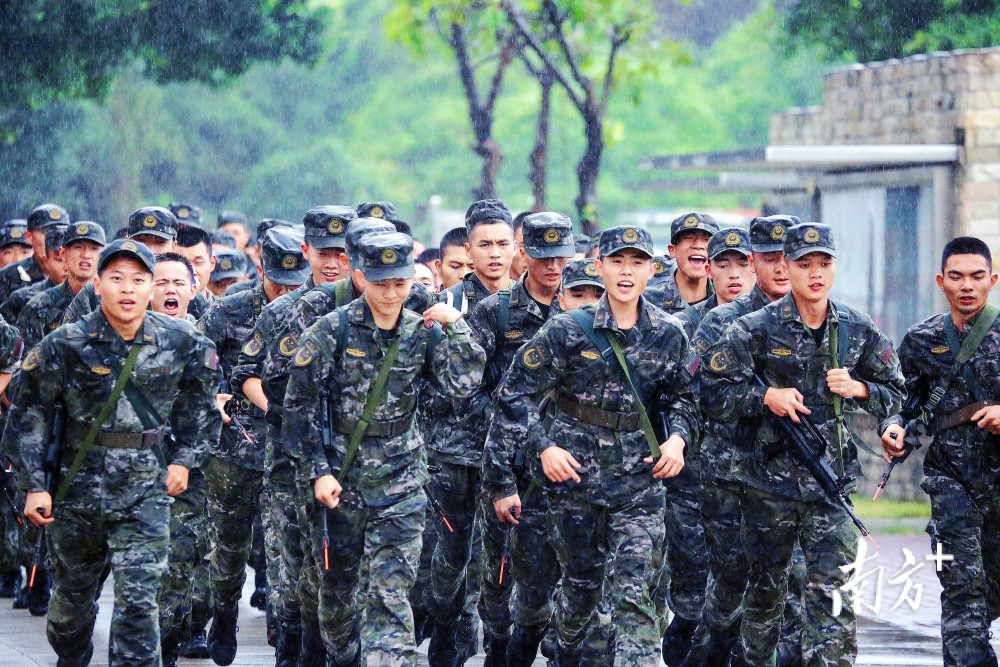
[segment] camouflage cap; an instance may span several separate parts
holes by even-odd
[[[132,237],[148,234],[159,238],[171,240],[175,239],[177,235],[177,219],[171,211],[162,207],[150,206],[138,209],[130,215],[127,227],[127,236]]]
[[[260,221],[257,227],[255,239],[257,244],[261,244],[267,231],[275,227],[299,227],[294,222],[281,219],[265,218]]]
[[[609,256],[625,249],[632,248],[639,250],[652,258],[654,254],[653,242],[650,233],[644,228],[629,226],[620,226],[602,231],[601,238],[600,253],[601,257]]]
[[[107,264],[119,257],[128,257],[139,262],[147,269],[150,274],[154,273],[155,258],[154,254],[145,244],[129,239],[118,239],[105,246],[99,256],[98,263],[98,273],[104,270]]]
[[[265,277],[275,283],[285,285],[302,285],[308,277],[310,269],[308,263],[303,254],[301,247],[304,242],[304,234],[301,229],[290,226],[278,225],[266,231],[261,244],[261,263]]]
[[[675,245],[680,236],[686,233],[694,231],[699,231],[711,236],[719,231],[719,226],[716,220],[710,215],[696,212],[682,214],[672,221],[670,243]]]
[[[749,235],[747,231],[737,228],[728,228],[719,231],[713,235],[709,241],[707,252],[710,261],[725,252],[733,251],[745,256],[750,256],[752,251]]]
[[[663,283],[670,277],[675,267],[675,263],[673,259],[665,255],[654,255],[653,260],[654,274],[647,284],[649,286],[655,286]]]
[[[354,209],[348,206],[332,205],[322,205],[310,209],[305,215],[303,219],[306,241],[315,248],[335,248],[344,249],[346,228],[350,222],[358,217]]]
[[[232,278],[242,278],[246,273],[246,256],[241,252],[226,247],[222,247],[215,251],[216,263],[214,270],[211,272],[210,281],[215,282]]]
[[[487,221],[502,222],[512,226],[512,216],[506,204],[502,200],[496,199],[486,199],[477,201],[470,205],[465,214],[465,227],[469,232],[477,225]]]
[[[525,217],[523,223],[523,244],[528,256],[535,259],[558,258],[572,258],[575,254],[575,246],[572,228],[572,223],[566,215],[556,212],[538,212]]]
[[[44,228],[46,252],[53,252],[57,251],[64,246],[67,229],[67,225],[57,224],[59,225],[50,225]]]
[[[10,245],[15,244],[25,245],[30,247],[30,242],[27,237],[27,227],[26,220],[20,219],[12,219],[4,222],[0,229],[0,248]]]
[[[801,223],[797,216],[783,215],[773,215],[775,216],[757,217],[752,220],[750,227],[750,239],[753,251],[761,253],[783,251],[784,245],[785,232],[790,227]]]
[[[393,279],[406,279],[413,278],[415,274],[413,254],[413,240],[410,236],[397,232],[382,233],[376,232],[365,235],[360,241],[359,264],[366,280],[372,282]]]
[[[380,218],[362,217],[350,222],[345,233],[345,248],[351,268],[360,269],[359,256],[359,251],[361,240],[364,236],[374,232],[385,233],[396,232],[395,227],[389,222]]]
[[[33,209],[28,216],[26,226],[29,231],[38,229],[42,229],[53,224],[58,224],[67,225],[71,223],[70,217],[65,208],[56,204],[42,204]]]
[[[169,210],[173,213],[179,226],[183,225],[202,228],[202,212],[200,208],[194,205],[176,202],[173,202],[168,205]]]
[[[811,252],[822,252],[836,259],[836,253],[832,230],[828,225],[812,222],[806,222],[787,228],[784,243],[784,253],[790,260],[796,260]]]
[[[561,283],[562,289],[590,285],[604,289],[604,284],[602,279],[598,273],[597,262],[595,259],[570,259],[563,269]]]
[[[395,206],[390,202],[382,201],[376,202],[368,202],[360,204],[356,208],[357,217],[366,217],[386,219],[391,220],[396,218],[397,212]]]
[[[234,236],[230,233],[221,229],[217,229],[210,232],[209,237],[214,247],[216,245],[234,249],[236,248],[236,241]]]
[[[79,221],[68,226],[63,242],[63,247],[67,247],[76,242],[81,241],[89,241],[97,244],[103,247],[107,244],[105,231],[99,223],[91,221]]]
[[[586,254],[588,249],[591,245],[591,238],[585,234],[579,233],[574,233],[575,252],[578,254]]]
[[[236,210],[224,210],[217,215],[217,225],[220,227],[227,224],[234,223],[242,224],[244,227],[248,226],[248,218],[243,212]]]

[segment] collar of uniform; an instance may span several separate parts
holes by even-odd
[[[527,273],[526,271],[510,288],[511,293],[510,304],[510,308],[526,308],[538,316],[539,318],[544,319],[538,303],[530,294],[525,285],[525,280]],[[561,310],[558,299],[554,297],[550,305],[550,316],[562,311]]]
[[[68,295],[72,298],[74,296],[69,285],[69,281],[68,278],[62,282],[58,287],[62,292]]]
[[[97,310],[93,311],[80,320],[81,324],[88,339],[107,342],[122,339],[120,335],[110,324],[104,314],[103,310],[100,306]],[[143,322],[132,343],[137,344],[143,344],[152,343],[155,339],[155,332],[148,309],[144,315]]]
[[[777,304],[779,311],[782,320],[794,320],[806,326],[800,315],[794,300],[793,295],[790,293],[783,297]],[[828,299],[828,304],[826,321],[833,324],[835,326],[839,325],[839,317],[838,312],[832,300]]]
[[[762,291],[758,284],[755,284],[752,290],[747,296],[751,304],[752,305],[756,306],[755,310],[767,305],[770,301],[766,294]]]
[[[491,293],[483,284],[481,280],[477,277],[474,271],[463,277],[462,286],[465,299],[468,300],[482,299],[489,296]]]
[[[378,329],[369,306],[363,296],[349,303],[348,310],[350,322],[356,325],[365,326],[373,330]],[[400,316],[400,322],[402,319],[402,310]]]
[[[607,293],[602,295],[595,308],[595,318],[594,327],[609,329],[616,331],[620,331],[610,308]],[[640,330],[644,330],[652,328],[656,328],[657,324],[651,317],[648,306],[648,302],[645,296],[640,295],[638,303],[639,315],[636,325]]]

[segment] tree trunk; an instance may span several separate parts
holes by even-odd
[[[473,190],[474,199],[478,200],[496,197],[496,182],[504,157],[499,145],[492,136],[488,134],[481,138],[477,137],[477,142],[473,149],[474,153],[482,158],[481,177],[479,186]]]
[[[547,162],[551,113],[551,96],[553,81],[551,75],[544,75],[538,79],[541,91],[540,107],[537,121],[534,147],[529,158],[529,178],[531,183],[533,200],[533,211],[547,211],[546,195],[547,177]]]
[[[575,204],[583,233],[592,236],[598,231],[597,183],[600,172],[604,145],[603,140],[603,118],[591,102],[586,104],[586,111],[582,114],[585,124],[586,147],[576,168],[579,188]]]

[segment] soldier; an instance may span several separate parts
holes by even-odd
[[[648,296],[654,304],[670,313],[680,312],[688,306],[703,301],[711,295],[712,291],[707,272],[707,244],[712,235],[719,231],[718,223],[712,216],[702,213],[688,213],[675,218],[671,224],[671,237],[668,249],[669,256],[674,259],[677,268],[654,290],[650,290]]]
[[[573,259],[568,262],[564,268],[558,296],[560,311],[567,312],[588,304],[596,304],[605,291],[595,260],[591,259]]]
[[[465,248],[468,237],[468,233],[465,227],[459,227],[450,230],[443,235],[440,244],[440,258],[436,262],[442,281],[442,289],[447,289],[460,282],[462,278],[473,270],[472,261]]]
[[[33,256],[0,269],[0,304],[4,303],[14,291],[31,283],[39,282],[46,277],[45,259],[46,258],[44,229],[51,225],[67,225],[71,222],[68,212],[61,206],[54,204],[42,204],[31,211],[27,219],[27,235],[33,250]]]
[[[194,271],[189,261],[178,253],[169,252],[157,255],[154,270],[153,290],[151,297],[151,310],[168,316],[187,320],[193,323],[197,322],[189,313],[189,306],[196,293]]]
[[[96,276],[98,255],[107,243],[103,228],[95,222],[84,221],[75,223],[62,234],[61,252],[66,276],[64,281],[34,296],[22,310],[18,319],[18,327],[28,348],[34,347],[46,335],[60,326],[66,309],[76,294]],[[59,246],[47,240],[47,248]],[[55,262],[49,261],[49,266],[54,268]],[[54,278],[56,273],[53,269],[50,274]]]
[[[217,228],[227,232],[232,235],[236,244],[235,249],[241,252],[247,251],[246,250],[251,238],[248,226],[248,218],[243,212],[235,210],[224,210],[217,217]]]
[[[17,448],[18,485],[27,492],[25,516],[36,525],[47,527],[54,584],[46,634],[62,665],[88,665],[93,652],[92,633],[98,607],[94,603],[106,562],[110,560],[115,584],[115,606],[111,625],[110,665],[160,665],[156,596],[166,564],[169,534],[169,497],[185,491],[190,469],[199,465],[204,451],[219,432],[213,390],[219,379],[214,348],[189,325],[146,311],[152,287],[153,255],[135,241],[115,241],[100,254],[96,283],[102,306],[81,321],[47,336],[24,360],[3,440],[6,451]],[[65,406],[66,433],[60,455],[56,489],[50,488],[43,465],[49,437],[49,420],[59,402]],[[169,415],[176,442],[162,452],[164,425],[158,415]]]
[[[455,406],[449,401],[429,400],[425,408],[435,421],[429,439],[429,462],[434,469],[428,490],[439,502],[453,530],[449,531],[441,522],[434,521],[435,544],[430,567],[429,588],[425,594],[428,615],[434,623],[428,654],[430,667],[460,667],[475,650],[468,649],[477,643],[478,625],[475,609],[479,596],[479,568],[469,564],[473,554],[477,500],[480,490],[481,445],[475,444],[482,439],[464,406]],[[441,301],[464,313],[470,313],[484,298],[510,287],[509,269],[515,250],[511,214],[503,202],[494,198],[474,202],[467,210],[465,219],[467,241],[463,250],[472,261],[473,271],[439,295]]]
[[[843,425],[843,403],[883,418],[897,411],[904,390],[898,362],[890,342],[877,330],[869,318],[828,298],[836,272],[836,253],[830,227],[815,223],[803,223],[787,229],[783,247],[789,263],[790,294],[735,322],[718,343],[704,352],[708,361],[701,374],[707,416],[718,421],[745,418],[760,420],[751,450],[737,450],[732,461],[733,476],[742,482],[742,534],[750,576],[744,602],[740,644],[735,651],[734,664],[774,665],[790,560],[797,539],[806,555],[806,584],[802,606],[808,622],[803,632],[803,659],[806,665],[851,665],[857,653],[856,621],[849,599],[837,616],[832,605],[833,591],[844,585],[856,553],[856,535],[849,516],[799,463],[776,419],[781,417],[797,423],[807,418],[818,427],[826,442],[815,443],[845,490],[852,490],[859,471],[856,449]]]
[[[215,252],[215,266],[209,278],[208,289],[215,297],[222,297],[228,288],[237,282],[244,280],[246,273],[246,266],[247,260],[244,254],[235,250],[227,248],[218,248]]]
[[[299,479],[312,484],[316,501],[305,508],[312,534],[320,535],[320,524],[329,522],[329,568],[323,571],[320,604],[323,639],[333,665],[359,665],[363,655],[367,663],[416,664],[413,621],[406,595],[415,578],[424,517],[426,469],[420,449],[421,440],[411,432],[418,380],[423,378],[457,400],[469,396],[480,380],[485,359],[457,310],[443,303],[427,309],[422,317],[403,308],[413,279],[412,239],[397,232],[364,237],[359,261],[366,286],[364,297],[320,319],[302,336],[291,372],[285,403],[284,435]],[[363,562],[368,570],[361,614],[356,604]],[[325,562],[321,543],[315,540],[311,544],[316,562]],[[332,422],[333,436],[324,440],[321,428],[325,420]],[[338,398],[329,405],[332,415],[323,414],[324,395]],[[356,450],[358,465],[349,466]],[[389,381],[375,379],[376,372]]]
[[[211,580],[214,599],[214,621],[208,639],[210,653],[216,664],[231,665],[236,653],[236,619],[250,551],[254,520],[261,510],[259,505],[264,473],[264,412],[252,404],[238,389],[220,394],[224,427],[218,444],[210,449],[204,470],[208,491],[208,513],[215,545],[211,562]],[[198,329],[216,344],[224,377],[229,377],[263,307],[302,284],[309,271],[301,252],[301,237],[281,228],[268,231],[263,241],[261,286],[218,299],[198,323]],[[278,665],[287,665],[289,657],[297,655],[298,645],[289,646],[279,643],[276,656]]]
[[[748,232],[737,228],[728,228],[719,231],[710,238],[708,245],[708,275],[712,285],[712,294],[706,299],[686,308],[678,316],[684,325],[685,331],[690,340],[705,314],[717,306],[730,303],[741,295],[749,293],[754,288],[756,281],[752,258],[752,248]]]
[[[602,232],[600,266],[606,292],[597,305],[554,316],[517,354],[499,391],[495,431],[502,436],[507,453],[526,446],[539,457],[544,474],[550,542],[562,571],[561,590],[556,593],[554,623],[557,634],[556,665],[580,665],[585,631],[598,605],[609,559],[615,560],[608,587],[616,618],[615,663],[655,666],[659,661],[659,631],[651,594],[662,547],[664,492],[659,480],[677,474],[683,466],[683,448],[698,435],[697,394],[692,379],[695,366],[680,326],[641,296],[652,271],[652,239],[644,229],[618,227]],[[496,514],[514,521],[521,503],[519,488],[509,475],[495,504]],[[661,444],[643,424],[643,400],[667,413],[669,437]],[[614,355],[609,362],[601,359],[604,346],[619,350],[629,374]],[[539,398],[554,390],[543,415],[539,409]],[[636,395],[631,382],[643,387]],[[655,447],[660,455],[654,459],[650,454]]]
[[[526,263],[525,272],[506,295],[503,291],[486,299],[474,309],[469,321],[477,341],[487,353],[488,362],[482,385],[464,410],[469,431],[476,436],[468,443],[468,455],[485,467],[478,502],[478,509],[483,537],[484,564],[479,609],[483,623],[487,666],[503,665],[513,625],[509,600],[513,579],[500,576],[506,525],[494,517],[502,516],[507,520],[513,502],[510,491],[516,484],[522,494],[530,480],[514,451],[502,450],[488,461],[484,460],[485,441],[494,415],[493,394],[520,346],[530,339],[559,308],[556,298],[565,265],[575,253],[571,221],[564,214],[553,212],[538,212],[525,217],[523,223],[523,245],[518,249]]]
[[[249,261],[259,268],[260,264],[260,250],[263,239],[267,231],[277,226],[288,227],[297,227],[294,223],[285,220],[269,218],[265,218],[258,224],[255,236],[251,238],[247,246],[246,253]],[[225,293],[229,294],[258,286],[260,280],[258,274],[251,275],[250,280],[238,283],[229,287]]]
[[[202,216],[202,212],[200,208],[194,205],[178,202],[171,202],[167,207],[174,215],[178,223],[178,232],[185,228],[203,229]],[[196,268],[196,276],[198,272]]]
[[[392,221],[397,219],[397,211],[395,207],[391,202],[385,201],[365,202],[357,206],[356,213],[358,218],[374,218],[383,219],[387,221]]]
[[[0,269],[17,262],[28,259],[32,256],[32,247],[27,234],[26,220],[20,219],[12,219],[4,222],[0,229]]]
[[[3,507],[0,511],[0,598],[12,598],[16,595],[23,596],[20,579],[20,550],[23,531],[12,510],[16,507],[17,497],[11,466],[14,452],[7,452],[0,447],[0,492],[6,496]],[[5,391],[18,367],[23,346],[17,329],[0,318],[0,392]],[[2,413],[0,419],[6,420],[6,413]]]
[[[698,467],[701,474],[698,503],[709,559],[710,577],[700,626],[694,638],[695,642],[683,665],[687,667],[721,667],[728,664],[730,652],[739,634],[739,610],[746,584],[746,560],[740,537],[741,516],[739,507],[740,485],[729,472],[733,449],[746,445],[747,431],[738,429],[738,420],[723,421],[706,418],[704,436],[689,456],[689,461]],[[750,292],[705,313],[691,340],[691,348],[700,355],[716,343],[733,321],[787,294],[789,287],[783,245],[785,229],[799,220],[789,216],[756,217],[751,224],[749,236],[756,281]],[[799,633],[793,637],[798,643]]]
[[[45,264],[46,276],[43,280],[31,283],[14,291],[0,307],[0,314],[10,322],[17,322],[22,310],[31,299],[40,293],[54,286],[61,284],[66,278],[66,268],[64,256],[60,253],[67,226],[55,224],[45,228],[44,235],[46,240],[45,251]]]
[[[1000,322],[997,308],[986,301],[998,278],[988,246],[978,238],[960,237],[949,241],[943,249],[941,274],[936,276],[937,284],[947,298],[949,310],[912,326],[901,341],[899,355],[909,397],[901,413],[882,424],[882,443],[886,458],[903,456],[908,429],[918,432],[921,422],[933,439],[923,465],[926,478],[921,486],[930,496],[932,517],[927,528],[933,552],[951,555],[936,568],[943,589],[941,627],[945,666],[997,666],[997,658],[990,644],[990,625],[1000,614],[1000,501],[995,491],[1000,480],[1000,450],[996,436],[1000,433],[1000,384],[996,369],[996,352],[1000,347]]]
[[[526,268],[526,262],[519,250],[523,245],[523,224],[524,218],[531,214],[531,211],[524,211],[515,216],[513,220],[513,226],[515,238],[515,242],[518,250],[515,254],[510,270],[510,276],[512,280],[518,280],[523,274]]]

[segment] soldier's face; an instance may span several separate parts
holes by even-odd
[[[974,315],[986,304],[989,293],[997,281],[998,275],[993,272],[989,262],[980,254],[957,254],[948,258],[943,273],[936,276],[937,284],[945,295],[952,309],[964,315]]]
[[[187,314],[187,308],[195,293],[190,273],[186,265],[178,261],[160,261],[155,264],[151,302],[153,311],[173,317],[184,318]]]
[[[374,313],[385,318],[397,318],[404,302],[409,295],[414,279],[389,279],[375,282],[365,281],[364,297],[369,306]]]
[[[263,283],[263,288],[269,302],[296,289],[299,285],[285,285],[274,282],[262,275]],[[263,274],[262,269],[259,273]]]
[[[231,222],[220,226],[221,229],[230,233],[234,238],[236,242],[236,248],[241,251],[244,251],[249,240],[250,236],[248,229],[242,224],[237,222]]]
[[[756,278],[753,265],[750,258],[739,252],[728,251],[716,256],[709,264],[709,274],[714,286],[720,304],[730,303],[738,296],[749,292],[756,283]]]
[[[562,276],[562,271],[569,259],[565,257],[553,258],[537,258],[526,257],[527,264],[526,269],[528,275],[533,283],[541,288],[555,290],[559,287]]]
[[[97,261],[102,247],[96,243],[89,241],[77,241],[62,249],[66,262],[66,271],[75,281],[84,282],[91,280],[96,273]]]
[[[519,228],[514,235],[517,251],[512,261],[509,274],[512,279],[516,280],[520,278],[527,268],[526,255],[523,249],[523,228]]]
[[[141,234],[131,237],[131,239],[143,243],[153,252],[154,256],[160,254],[170,252],[174,250],[174,240],[161,238],[157,236],[149,234]]]
[[[198,281],[197,289],[203,292],[207,291],[210,280],[210,276],[216,265],[216,258],[210,254],[208,247],[204,242],[200,242],[192,246],[186,247],[179,245],[176,248],[176,252],[186,258],[191,263]]]
[[[66,280],[67,272],[67,265],[65,257],[61,249],[51,252],[47,252],[45,266],[46,272],[53,283],[57,285]]]
[[[340,257],[345,254],[341,248],[317,248],[310,244],[302,245],[304,255],[309,264],[315,284],[319,285],[328,282],[334,282],[340,278],[343,266]]]
[[[490,280],[495,281],[509,274],[510,268],[515,252],[515,245],[513,232],[511,227],[503,222],[495,224],[481,224],[474,227],[470,233],[466,249],[475,271]]]
[[[758,286],[770,300],[774,301],[786,295],[790,289],[788,265],[784,254],[781,250],[763,253],[753,252],[753,260]]]
[[[441,259],[437,260],[442,280],[442,286],[446,289],[462,281],[465,276],[473,270],[473,266],[472,261],[464,246],[447,246]]]
[[[427,265],[422,263],[415,263],[415,279],[426,287],[432,292],[436,291],[436,287],[433,273]]]
[[[152,291],[153,277],[145,266],[131,257],[124,256],[115,258],[106,264],[103,271],[95,278],[95,292],[101,299],[101,307],[113,327],[127,327],[142,319],[150,301]]]
[[[33,253],[32,248],[18,243],[14,243],[0,249],[0,268],[4,267],[8,265],[31,257]]]
[[[668,254],[676,259],[678,271],[689,278],[696,279],[705,278],[708,274],[708,263],[707,246],[711,235],[706,232],[698,230],[684,233],[679,236],[676,243],[668,246]]]
[[[217,297],[222,297],[228,288],[234,284],[242,280],[239,278],[232,277],[210,282],[207,288]]]
[[[645,289],[648,282],[653,276],[655,269],[649,256],[635,249],[628,248],[614,254],[598,259],[597,266],[602,277],[609,300],[614,300],[620,303],[636,302]]]
[[[828,254],[820,252],[811,252],[795,260],[789,260],[789,272],[791,289],[796,299],[809,303],[819,303],[826,299],[833,285],[834,278],[836,274],[836,260]]]
[[[565,313],[585,305],[597,303],[604,292],[603,289],[593,285],[582,285],[563,289],[559,292],[559,300],[560,306]]]

